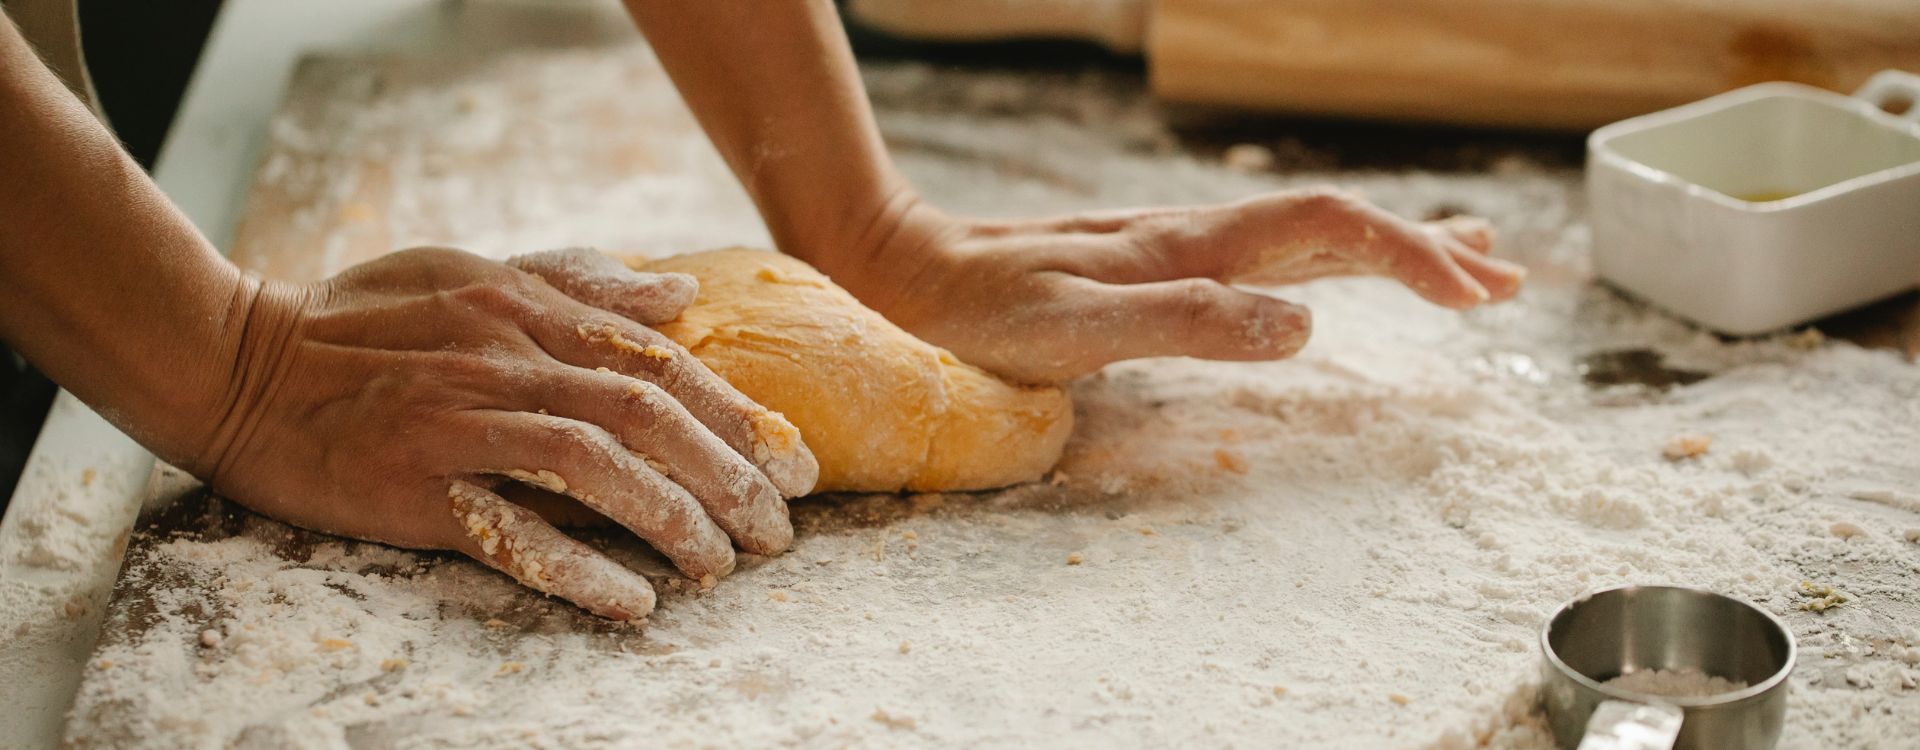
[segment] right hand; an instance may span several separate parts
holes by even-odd
[[[1142,208],[1028,220],[961,218],[939,211],[903,188],[874,210],[875,223],[851,241],[824,243],[834,254],[817,255],[818,267],[868,305],[908,331],[974,365],[1017,381],[1060,384],[1118,360],[1181,355],[1232,362],[1273,360],[1292,356],[1308,339],[1312,318],[1305,308],[1232,285],[1278,286],[1330,276],[1369,274],[1394,278],[1431,302],[1456,310],[1513,297],[1524,281],[1524,268],[1489,256],[1494,239],[1492,225],[1471,216],[1425,223],[1403,219],[1350,193],[1324,188],[1270,193],[1223,205]]]
[[[685,575],[706,585],[734,569],[734,547],[769,556],[787,549],[793,534],[784,499],[810,491],[819,468],[790,423],[737,392],[682,348],[644,325],[672,320],[694,298],[695,281],[681,274],[639,274],[589,250],[542,253],[502,264],[448,249],[415,249],[363,264],[322,283],[300,287],[266,284],[250,310],[224,413],[211,415],[210,439],[189,468],[222,494],[264,514],[307,528],[407,547],[459,550],[531,586],[612,619],[634,619],[650,613],[656,598],[646,579],[554,528],[537,514],[499,494],[516,481],[560,493],[612,519],[647,541]]]

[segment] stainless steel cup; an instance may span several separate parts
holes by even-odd
[[[1586,750],[1674,748],[1681,750],[1765,750],[1777,744],[1786,711],[1787,679],[1795,663],[1796,649],[1792,635],[1778,619],[1751,604],[1711,592],[1672,586],[1627,586],[1592,592],[1562,606],[1549,618],[1540,635],[1544,658],[1541,698],[1557,741],[1562,747]],[[1704,697],[1666,697],[1641,694],[1602,685],[1606,681],[1641,669],[1689,669],[1748,684],[1745,689]]]

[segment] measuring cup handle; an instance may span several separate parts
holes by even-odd
[[[1905,121],[1920,123],[1920,74],[1891,69],[1878,72],[1852,95],[1856,98],[1861,99]]]
[[[1672,705],[1609,700],[1599,704],[1589,719],[1586,730],[1577,750],[1671,750],[1677,740],[1684,718],[1681,709]]]

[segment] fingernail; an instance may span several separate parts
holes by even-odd
[[[1282,300],[1268,298],[1262,305],[1260,313],[1246,319],[1241,330],[1242,336],[1251,349],[1288,356],[1302,348],[1312,331],[1312,314],[1308,308]]]
[[[1468,289],[1475,299],[1474,304],[1480,304],[1485,303],[1491,300],[1491,295],[1489,291],[1475,279],[1467,278],[1467,283]]]

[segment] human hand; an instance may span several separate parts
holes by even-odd
[[[810,491],[819,469],[791,424],[737,392],[679,346],[643,325],[672,319],[694,298],[695,281],[681,274],[637,274],[590,250],[562,251],[518,258],[511,267],[454,250],[417,248],[364,264],[309,287],[265,285],[249,313],[225,413],[215,415],[209,445],[188,467],[220,493],[267,515],[310,529],[409,547],[459,550],[535,588],[616,620],[644,617],[654,606],[649,582],[495,491],[516,481],[565,495],[627,527],[704,586],[734,569],[734,544],[756,554],[779,554],[793,539],[784,498]]]
[[[1115,211],[1052,219],[1009,221],[957,218],[941,213],[912,196],[894,198],[871,228],[845,252],[815,255],[816,266],[895,323],[968,362],[1024,382],[1062,382],[1124,359],[1181,355],[1213,360],[1268,360],[1289,357],[1305,344],[1312,327],[1307,309],[1268,296],[1235,289],[1228,284],[1280,285],[1337,275],[1372,274],[1390,276],[1435,304],[1459,310],[1512,297],[1525,277],[1522,267],[1487,256],[1494,238],[1489,223],[1469,216],[1428,223],[1405,220],[1351,195],[1327,189],[1269,194],[1226,205]]]

